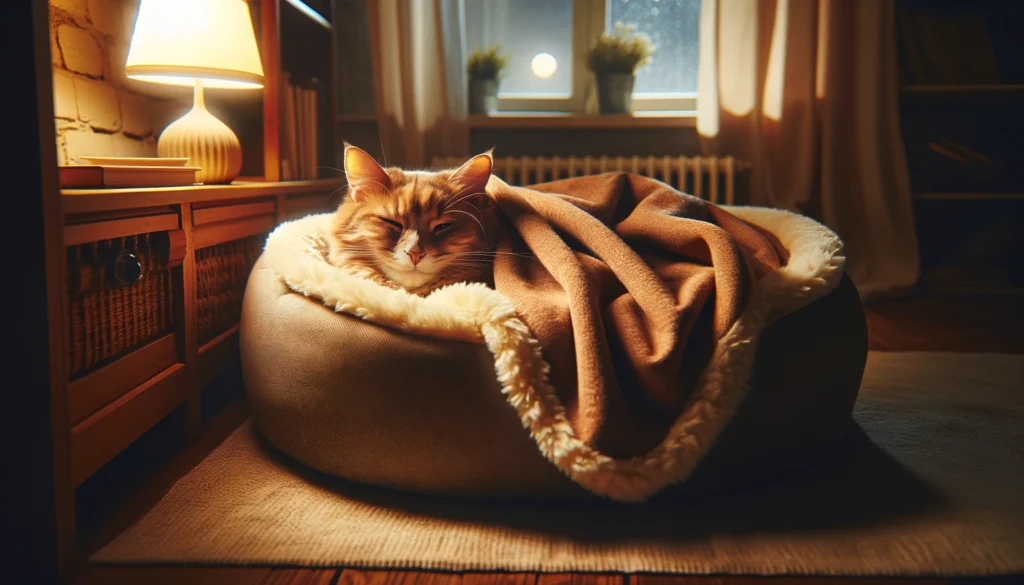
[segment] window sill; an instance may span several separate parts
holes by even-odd
[[[643,111],[630,114],[581,114],[569,112],[547,112],[509,111],[488,115],[470,115],[468,121],[470,129],[651,129],[696,127],[696,111]]]

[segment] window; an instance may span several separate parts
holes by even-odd
[[[700,0],[464,0],[466,46],[468,50],[500,44],[510,58],[506,77],[499,88],[500,108],[506,111],[529,110],[565,111],[582,111],[592,75],[586,65],[586,52],[592,41],[605,30],[611,30],[616,22],[635,25],[637,30],[650,36],[656,49],[651,62],[638,70],[633,100],[634,110],[695,110],[696,102]]]

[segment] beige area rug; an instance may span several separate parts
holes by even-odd
[[[840,450],[810,469],[748,489],[690,503],[606,504],[490,504],[443,500],[354,485],[320,475],[290,462],[267,445],[247,422],[180,481],[141,520],[92,557],[95,564],[152,564],[345,566],[466,570],[664,572],[705,574],[930,575],[979,575],[1023,572],[1024,564],[1024,356],[988,354],[871,353],[855,415],[860,427]]]

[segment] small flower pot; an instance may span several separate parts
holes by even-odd
[[[492,79],[471,79],[469,83],[469,114],[491,114],[498,111],[498,80]]]
[[[635,76],[627,73],[598,73],[596,76],[599,112],[603,114],[626,114],[632,112],[632,97],[635,81]]]

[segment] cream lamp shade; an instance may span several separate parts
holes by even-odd
[[[254,89],[263,88],[263,70],[248,5],[245,0],[142,0],[134,30],[125,68],[127,78],[148,82],[195,87],[193,110],[163,130],[158,142],[158,154],[162,157],[189,157],[189,164],[200,167],[198,178],[202,183],[226,183],[237,177],[241,167],[241,148],[235,133],[206,109],[203,88]]]

